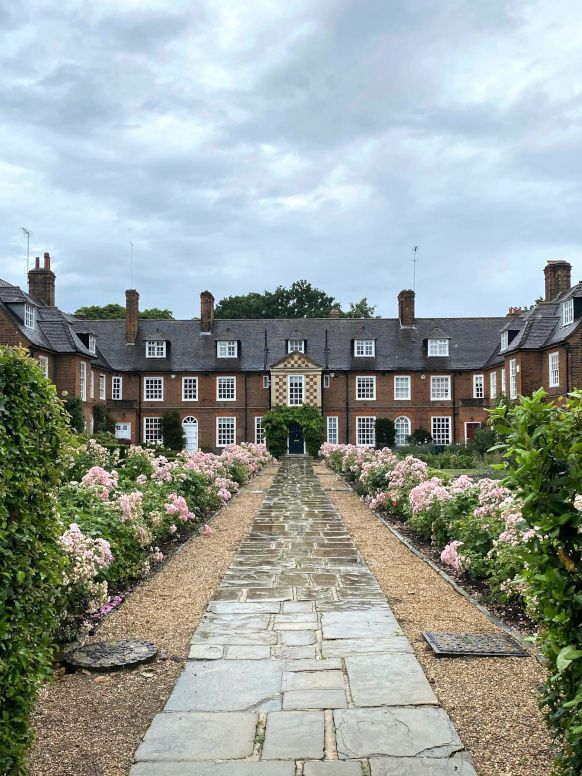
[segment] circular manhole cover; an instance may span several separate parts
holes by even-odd
[[[157,648],[151,643],[139,640],[120,640],[116,641],[99,642],[73,648],[65,652],[62,657],[62,661],[69,666],[94,671],[109,671],[132,667],[153,660],[157,654]]]

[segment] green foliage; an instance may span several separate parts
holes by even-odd
[[[104,305],[100,305],[82,306],[75,311],[74,315],[79,315],[91,320],[125,319],[126,315],[125,306],[115,303]],[[173,320],[173,312],[167,309],[154,308],[150,308],[139,312],[139,319],[160,319]]]
[[[360,318],[369,319],[380,316],[375,316],[376,307],[369,304],[366,297],[354,303],[349,303],[349,310],[343,314],[343,317],[362,319]]]
[[[544,390],[539,390],[530,397],[523,397],[512,407],[499,407],[493,411],[494,428],[507,436],[503,448],[509,471],[506,482],[523,501],[522,515],[537,535],[526,546],[525,567],[522,574],[531,611],[542,623],[540,647],[548,662],[550,676],[544,687],[542,700],[553,737],[563,750],[556,763],[557,773],[574,776],[582,772],[582,538],[580,500],[575,497],[580,493],[582,478],[582,390],[574,391],[566,402],[555,404],[548,402]]]
[[[471,448],[464,445],[456,444],[440,447],[434,447],[429,445],[419,446],[410,445],[410,446],[397,448],[396,452],[400,456],[411,454],[415,457],[427,463],[431,469],[438,470],[453,469],[457,470],[470,469],[474,469],[483,466],[483,460],[475,448]]]
[[[428,444],[432,442],[432,436],[425,428],[419,427],[410,435],[409,440],[410,444],[417,445],[421,445]]]
[[[184,449],[185,445],[185,438],[179,413],[176,411],[166,411],[161,419],[161,428],[164,446],[173,451],[180,451]]]
[[[287,450],[289,426],[295,423],[301,426],[309,455],[316,457],[323,442],[324,432],[324,421],[319,409],[315,406],[306,404],[299,407],[290,407],[278,405],[265,414],[263,418],[263,424],[266,434],[266,442],[269,452],[276,457],[283,455]]]
[[[474,446],[481,455],[485,455],[490,449],[494,447],[497,442],[497,438],[493,429],[489,426],[481,426],[476,432],[473,442]]]
[[[376,418],[375,425],[375,429],[376,449],[381,449],[386,447],[391,448],[394,446],[395,440],[395,425],[393,420],[388,418]]]
[[[102,404],[94,404],[93,411],[94,424],[93,429],[95,434],[113,434],[115,430],[115,423],[106,405]]]
[[[79,397],[67,395],[64,399],[64,403],[65,409],[69,416],[69,423],[72,429],[78,433],[81,434],[85,432],[85,417],[84,417],[82,401]]]
[[[56,627],[57,591],[60,583],[62,563],[58,543],[61,527],[55,507],[54,492],[63,471],[62,450],[68,436],[66,415],[53,387],[42,374],[36,362],[17,349],[0,347],[0,531],[0,773],[13,775],[25,772],[24,759],[32,737],[28,719],[41,683],[50,673],[53,635]]]

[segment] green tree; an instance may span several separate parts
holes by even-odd
[[[83,407],[81,399],[78,397],[68,395],[63,399],[64,403],[64,407],[68,415],[69,424],[73,430],[80,434],[85,433],[85,417],[83,411]]]
[[[375,313],[376,307],[369,304],[366,297],[364,297],[357,302],[350,302],[348,311],[344,313],[344,317],[349,318],[361,318],[370,319],[376,317]]]
[[[161,423],[163,443],[166,448],[176,451],[180,451],[184,449],[185,445],[185,438],[179,414],[177,411],[168,411],[162,416]]]
[[[289,287],[278,286],[273,292],[267,291],[260,293],[254,292],[244,295],[227,297],[219,301],[215,309],[215,317],[224,319],[251,318],[305,318],[328,317],[331,309],[340,305],[334,298],[305,280],[296,281]]]
[[[95,404],[93,410],[94,424],[93,428],[94,434],[113,434],[115,431],[115,422],[106,405],[100,404]]]
[[[388,418],[376,418],[375,425],[376,449],[390,448],[394,447],[395,441],[395,425],[393,420]]]
[[[73,315],[79,315],[92,320],[125,319],[126,314],[125,307],[119,304],[113,303],[101,306],[97,305],[79,307]],[[144,319],[160,319],[173,320],[173,313],[170,309],[149,308],[139,312],[139,318]]]

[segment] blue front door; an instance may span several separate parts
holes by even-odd
[[[289,435],[288,446],[290,454],[304,454],[304,439],[302,429],[299,424],[294,423],[289,425]]]

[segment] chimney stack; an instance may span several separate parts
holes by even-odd
[[[398,296],[398,306],[400,326],[403,327],[415,327],[415,292],[412,290],[402,290]]]
[[[334,307],[330,310],[329,317],[331,319],[339,319],[341,316],[341,311],[338,307]]]
[[[214,296],[208,291],[203,291],[200,296],[201,310],[201,333],[210,333],[212,329],[214,314]]]
[[[571,265],[567,261],[561,260],[548,260],[544,269],[545,279],[545,302],[553,301],[560,294],[570,289],[571,285]]]
[[[30,296],[36,300],[49,306],[55,306],[55,275],[51,269],[51,262],[49,253],[45,251],[43,265],[41,269],[39,256],[35,258],[35,267],[28,272],[29,292]]]
[[[509,307],[508,314],[506,315],[511,316],[518,316],[522,315],[524,311],[521,307]]]
[[[126,328],[126,344],[135,345],[138,331],[139,294],[136,290],[130,289],[125,291],[126,299],[126,316],[125,320]]]

